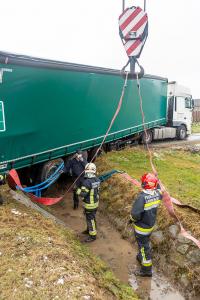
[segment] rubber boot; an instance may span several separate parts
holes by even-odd
[[[152,277],[152,271],[148,270],[150,271],[145,271],[141,269],[139,270],[138,270],[134,272],[135,276],[148,277]]]
[[[82,234],[87,234],[88,235],[89,234],[89,230],[87,229],[83,231],[82,230]]]
[[[88,238],[84,241],[88,243],[90,242],[94,242],[96,240],[96,236],[88,236]]]
[[[141,259],[139,252],[136,256],[136,258],[140,265],[142,262],[142,257]]]

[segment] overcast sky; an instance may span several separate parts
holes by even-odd
[[[0,17],[1,25],[0,50],[30,55],[98,66],[121,69],[127,61],[127,57],[118,34],[118,17],[122,9],[122,0],[24,0],[0,0]],[[141,63],[145,69],[146,73],[167,77],[170,80],[175,80],[184,85],[190,87],[194,98],[200,98],[200,0],[146,0],[147,4],[147,10],[149,17],[149,36],[140,58]],[[126,0],[127,6],[138,5],[143,7],[143,0]]]

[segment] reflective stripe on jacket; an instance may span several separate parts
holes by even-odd
[[[158,190],[143,190],[138,196],[136,200],[133,204],[131,212],[131,217],[134,222],[134,228],[137,233],[143,235],[150,235],[153,230],[156,220],[157,209],[162,199],[162,195],[161,191],[157,189]]]
[[[80,195],[82,198],[83,196],[83,204],[85,209],[90,210],[97,209],[99,202],[99,196],[100,180],[95,176],[91,178],[84,178],[81,188],[80,187],[77,191],[77,195]]]

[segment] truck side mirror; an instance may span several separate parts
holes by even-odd
[[[193,111],[194,107],[194,99],[191,99],[191,108]]]

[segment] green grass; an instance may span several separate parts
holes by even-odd
[[[193,123],[192,126],[192,133],[200,133],[200,123]]]
[[[152,149],[154,163],[158,172],[159,177],[171,195],[185,203],[190,204],[200,209],[200,155],[191,153],[186,151],[170,150],[166,149],[162,150]],[[105,208],[105,213],[107,213],[115,226],[121,233],[123,237],[132,239],[133,232],[131,226],[126,225],[130,215],[132,205],[137,195],[139,189],[119,175],[115,175],[101,185],[101,200],[104,204]],[[190,264],[182,254],[181,257],[181,265],[176,265],[178,258],[174,259],[174,252],[179,257],[175,251],[177,244],[175,241],[169,238],[169,226],[176,223],[176,219],[172,218],[162,202],[158,210],[156,226],[155,230],[162,230],[164,237],[164,243],[157,245],[153,244],[154,260],[158,263],[161,270],[166,268],[162,264],[162,258],[165,258],[171,269],[171,276],[178,282],[183,271],[188,278],[191,286],[199,293],[199,268],[198,264],[194,265]],[[98,170],[100,174],[113,169],[123,170],[133,177],[139,180],[142,175],[147,172],[151,172],[148,154],[142,146],[135,148],[131,148],[116,152],[111,152],[98,158],[97,163]],[[200,241],[199,214],[194,212],[190,209],[182,208],[174,205],[175,212],[181,222],[182,226],[196,238]]]
[[[116,299],[127,300],[132,300],[139,299],[135,296],[131,287],[120,282],[113,274],[105,263],[89,251],[87,247],[83,246],[71,231],[55,224],[52,220],[46,219],[38,213],[19,204],[13,201],[9,195],[8,188],[3,187],[3,195],[6,201],[4,205],[0,207],[0,258],[1,262],[0,275],[0,300],[6,299],[27,300],[36,299],[40,300],[53,299],[83,299],[83,295],[91,295],[91,299],[98,300],[112,300]],[[64,278],[64,283],[58,284],[58,280]],[[13,213],[13,209],[19,213],[18,215]]]
[[[200,208],[200,154],[193,154],[183,151],[163,150],[161,151],[154,151],[154,163],[157,169],[160,178],[162,182],[170,192],[172,196],[186,203],[191,204],[199,208]],[[114,168],[125,171],[129,174],[135,178],[139,180],[143,173],[147,172],[151,172],[151,169],[147,152],[143,150],[139,149],[135,149],[128,149],[118,152],[111,152],[106,155],[106,159],[110,165]]]

